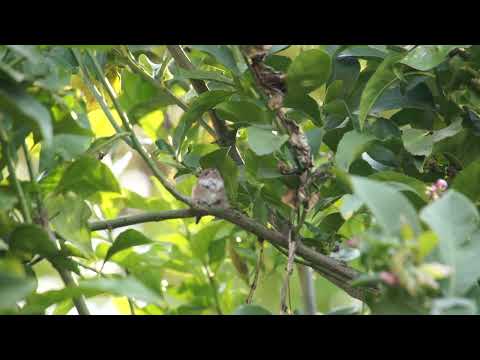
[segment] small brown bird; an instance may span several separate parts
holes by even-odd
[[[228,208],[229,206],[223,178],[218,170],[213,168],[203,169],[199,175],[198,180],[192,191],[192,200],[195,205],[210,207]],[[197,216],[197,224],[201,218]]]

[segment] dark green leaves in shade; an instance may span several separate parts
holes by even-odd
[[[46,144],[48,144],[52,141],[53,131],[51,116],[48,110],[37,100],[32,96],[28,94],[18,87],[12,86],[6,83],[2,83],[0,86],[0,107],[4,113],[5,112],[15,119],[15,121],[23,121],[34,125],[40,132]]]
[[[393,71],[393,65],[397,63],[404,55],[400,54],[394,54],[387,57],[377,69],[373,75],[371,76],[366,85],[361,96],[359,112],[359,126],[362,128],[369,113],[379,97],[391,86],[395,83],[398,79]]]
[[[11,235],[10,240],[10,248],[14,251],[19,251],[26,254],[38,254],[45,257],[51,257],[58,253],[56,245],[49,237],[45,230],[43,230],[40,226],[31,224],[24,224],[17,226]]]
[[[318,49],[303,51],[295,58],[288,69],[287,78],[287,86],[290,92],[299,92],[307,94],[323,85],[329,78],[331,70],[331,60],[329,55],[325,51]]]
[[[371,135],[366,133],[362,133],[352,130],[344,135],[340,141],[337,148],[337,152],[335,156],[335,160],[338,167],[343,170],[348,171],[350,166],[354,160],[358,158],[363,152],[365,152],[375,139],[375,137]]]
[[[476,202],[480,201],[480,188],[477,181],[474,181],[474,179],[480,179],[480,159],[475,161],[471,162],[468,166],[458,173],[453,182],[452,188],[460,192],[469,197],[471,201]]]

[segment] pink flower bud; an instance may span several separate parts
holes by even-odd
[[[358,238],[354,237],[351,238],[346,241],[347,246],[354,248],[357,248],[359,246],[359,242],[360,242]]]
[[[438,179],[436,183],[435,184],[438,189],[442,191],[446,190],[448,187],[448,183],[443,179]]]
[[[381,280],[385,283],[391,286],[395,285],[398,283],[398,279],[397,278],[393,273],[384,271],[379,274]]]

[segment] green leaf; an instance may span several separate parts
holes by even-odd
[[[41,63],[44,59],[37,47],[37,45],[6,45],[8,48],[26,59],[27,60],[35,65]]]
[[[235,162],[231,158],[228,154],[228,149],[223,148],[207,154],[200,159],[200,163],[203,169],[211,168],[215,168],[219,170],[224,181],[227,194],[231,202],[235,202],[237,197],[238,185],[238,168]]]
[[[206,52],[213,56],[217,61],[235,74],[240,76],[240,72],[232,52],[228,46],[224,45],[189,45],[191,48],[205,52]]]
[[[338,167],[343,170],[348,171],[350,166],[362,153],[366,151],[371,144],[375,141],[375,137],[369,134],[365,133],[360,133],[354,130],[352,130],[344,134],[337,147],[337,152],[335,156],[335,160]]]
[[[91,142],[91,136],[71,134],[56,134],[53,138],[52,145],[42,147],[40,159],[40,171],[48,170],[54,167],[56,156],[57,156],[62,160],[71,161],[85,152],[86,152]]]
[[[24,299],[35,290],[36,284],[35,279],[25,276],[25,272],[23,270],[23,266],[19,261],[12,258],[4,258],[0,260],[0,309],[14,308],[17,302]]]
[[[43,230],[40,226],[31,224],[24,224],[17,226],[10,236],[10,248],[14,251],[19,251],[34,254],[38,254],[45,257],[50,257],[56,255],[58,251],[57,247],[49,237],[45,230]]]
[[[310,96],[301,92],[288,92],[284,100],[283,106],[289,108],[301,111],[311,117],[316,125],[319,126],[321,125],[321,117],[319,107],[317,102]]]
[[[373,106],[370,110],[370,114],[380,114],[385,111],[400,109],[413,109],[428,110],[435,111],[435,104],[430,90],[425,83],[421,83],[404,93],[403,93],[398,86],[388,89],[381,94]]]
[[[448,292],[449,296],[463,296],[475,283],[480,276],[480,263],[478,260],[478,254],[480,254],[480,235],[479,224],[480,218],[476,207],[463,195],[454,190],[450,190],[439,199],[435,201],[423,209],[420,214],[421,219],[426,222],[437,235],[439,239],[439,243],[438,247],[440,260],[443,264],[450,266],[455,270],[448,280]]]
[[[470,299],[464,298],[441,298],[433,301],[431,315],[477,315],[477,306],[475,302]]]
[[[74,48],[82,50],[94,50],[102,52],[108,51],[115,47],[115,45],[64,45],[65,47]]]
[[[480,159],[471,163],[465,168],[457,174],[452,185],[452,188],[462,193],[466,196],[470,198],[471,201],[476,202],[480,200],[480,188],[476,181],[471,181],[474,179],[480,179]]]
[[[266,309],[260,306],[256,305],[240,305],[233,313],[233,315],[271,315],[273,314]]]
[[[359,61],[354,58],[337,58],[333,61],[331,81],[342,81],[342,96],[348,96],[352,91],[358,79],[360,72],[361,67]]]
[[[212,264],[220,262],[225,258],[226,243],[226,239],[222,238],[214,241],[209,244],[208,253],[208,255],[209,263]]]
[[[361,306],[357,305],[348,305],[350,306],[346,306],[340,307],[330,311],[325,315],[360,315],[361,313]]]
[[[79,284],[79,288],[83,291],[94,291],[105,292],[120,296],[125,296],[151,303],[161,303],[162,300],[160,296],[152,290],[148,288],[135,278],[131,276],[130,277],[120,278],[104,278],[81,281]]]
[[[2,111],[7,113],[17,121],[24,121],[35,124],[38,128],[46,144],[50,144],[52,139],[53,132],[51,116],[47,109],[33,97],[17,87],[12,86],[6,83],[2,83],[0,86],[0,107]]]
[[[418,238],[418,251],[419,249],[418,257],[419,261],[421,261],[428,255],[429,255],[438,244],[438,238],[435,233],[434,233],[430,231],[426,231],[421,234]]]
[[[210,222],[197,233],[191,237],[191,247],[194,255],[199,259],[205,259],[206,254],[207,255],[210,243],[218,239],[218,234],[222,231],[230,231],[232,227],[231,225],[221,221],[214,222]]]
[[[457,119],[457,120],[445,128],[431,132],[426,130],[407,128],[402,130],[402,140],[406,150],[413,155],[424,156],[428,156],[432,153],[434,144],[447,138],[452,137],[459,133],[462,129],[462,119]]]
[[[108,167],[100,161],[90,156],[83,156],[71,164],[65,171],[56,190],[57,193],[71,191],[76,193],[85,198],[97,192],[103,191],[120,193],[120,187],[116,179]]]
[[[384,183],[360,177],[354,176],[352,180],[355,195],[359,197],[367,206],[372,212],[378,223],[388,235],[401,235],[402,226],[406,223],[411,226],[417,234],[420,230],[420,225],[414,208],[403,194]]]
[[[271,130],[255,127],[252,126],[247,129],[248,139],[248,143],[250,147],[256,154],[260,156],[270,154],[280,149],[280,148],[288,139],[288,135],[277,135],[273,134]]]
[[[69,287],[59,290],[54,290],[34,295],[29,298],[29,304],[21,312],[25,314],[38,313],[43,311],[50,306],[54,304],[63,302],[67,299],[84,295],[88,297],[96,296],[105,293],[120,296],[124,296],[147,302],[153,304],[159,304],[163,301],[159,295],[132,276],[122,278],[98,278],[80,281],[77,287]]]
[[[408,53],[408,55],[400,62],[418,70],[423,71],[427,71],[432,69],[442,63],[447,57],[449,52],[456,48],[463,47],[467,47],[464,45],[420,45]]]
[[[73,243],[89,255],[92,252],[90,231],[88,225],[88,220],[91,215],[90,209],[83,199],[73,193],[68,193],[63,195],[50,198],[46,200],[46,207],[53,226],[56,232]]]
[[[0,207],[3,211],[7,211],[11,209],[15,206],[18,201],[17,196],[13,193],[8,191],[5,187],[1,187],[0,190]]]
[[[121,251],[131,247],[148,244],[152,243],[152,240],[148,238],[140,232],[134,229],[130,229],[121,233],[115,240],[112,245],[109,249],[106,255],[104,262],[106,262],[115,254]]]
[[[270,123],[271,119],[269,112],[263,109],[253,102],[244,100],[228,100],[230,101],[223,102],[216,106],[215,110],[219,110],[225,119],[233,122],[240,123],[252,124],[261,123]]]
[[[433,142],[432,137],[428,135],[430,133],[424,130],[409,128],[402,130],[402,139],[404,146],[407,151],[413,155],[422,156],[426,156],[430,155],[433,149]]]
[[[288,70],[287,77],[287,86],[290,92],[294,92],[299,91],[305,93],[309,93],[323,85],[329,78],[331,70],[331,60],[329,55],[325,51],[318,49],[312,49],[300,53],[293,61]]]
[[[393,171],[381,171],[383,172],[378,172],[370,176],[371,179],[385,182],[390,185],[401,184],[405,185],[409,188],[405,188],[405,190],[411,191],[417,194],[421,198],[426,201],[427,197],[425,193],[426,187],[425,183],[415,178],[408,176],[404,174]]]
[[[221,90],[213,90],[204,93],[195,98],[191,104],[187,112],[184,113],[180,119],[177,127],[174,133],[174,143],[178,149],[180,149],[188,130],[191,128],[195,121],[196,121],[206,112],[225,100],[232,95],[232,92]]]
[[[359,122],[360,128],[362,128],[371,109],[374,105],[381,94],[396,82],[398,79],[393,71],[393,65],[399,61],[404,55],[396,54],[388,56],[381,64],[370,78],[367,83],[361,95],[359,113]]]
[[[227,84],[233,86],[234,84],[231,78],[221,74],[220,72],[214,71],[208,71],[193,69],[195,70],[188,70],[181,68],[179,68],[176,75],[180,78],[200,80],[207,80],[214,81]]]

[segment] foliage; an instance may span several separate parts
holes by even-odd
[[[290,240],[300,242],[295,259],[314,269],[315,294],[306,291],[300,268],[295,268],[290,288],[292,313],[304,313],[302,298],[315,296],[318,313],[330,314],[479,314],[480,230],[478,176],[480,169],[480,47],[475,45],[420,45],[416,46],[350,45],[275,46],[249,45],[129,46],[94,46],[8,45],[0,47],[0,314],[45,314],[96,313],[97,301],[109,301],[119,313],[152,314],[277,314],[280,308]],[[221,172],[233,212],[193,208],[188,200],[200,169],[215,167]],[[252,304],[245,304],[258,259],[260,234],[266,234],[257,291]],[[48,279],[60,277],[63,287],[49,286]],[[204,215],[197,225],[194,217]]]

